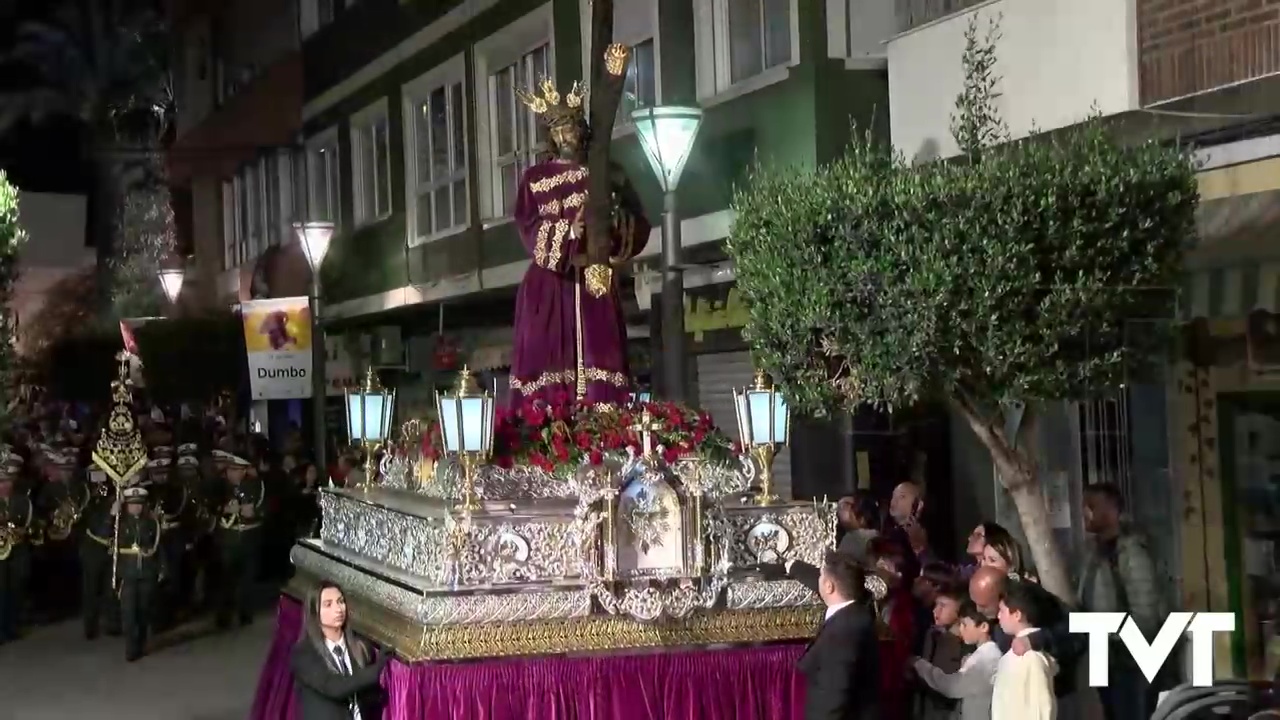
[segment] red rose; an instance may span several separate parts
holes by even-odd
[[[681,457],[682,453],[680,449],[675,447],[670,448],[665,448],[663,454],[663,459],[668,463],[673,463]]]
[[[513,457],[507,454],[503,454],[496,457],[496,463],[500,468],[509,469],[513,467],[514,463]]]
[[[591,447],[593,443],[593,439],[589,433],[580,431],[575,436],[575,444],[581,449],[587,449]]]
[[[558,461],[563,462],[568,462],[570,455],[568,448],[561,444],[557,444],[553,449],[554,454]]]
[[[603,455],[599,449],[592,449],[589,454],[589,463],[593,466],[598,466],[603,464]]]

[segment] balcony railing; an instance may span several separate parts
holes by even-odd
[[[988,0],[895,0],[895,11],[897,32],[901,33],[981,4]]]

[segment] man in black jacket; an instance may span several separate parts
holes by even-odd
[[[827,607],[822,626],[796,666],[806,680],[805,720],[871,720],[878,717],[877,691],[878,683],[878,649],[874,615],[862,570],[853,558],[843,553],[832,551],[826,554],[817,582],[818,593]]]

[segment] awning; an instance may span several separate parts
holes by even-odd
[[[1280,189],[1246,195],[1207,200],[1201,204],[1197,219],[1199,243],[1188,255],[1187,267],[1179,313],[1183,321],[1204,317],[1213,323],[1237,326],[1235,335],[1244,332],[1243,319],[1253,311],[1262,310],[1273,313],[1280,309]]]

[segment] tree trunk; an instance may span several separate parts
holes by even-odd
[[[1076,604],[1074,591],[1062,552],[1053,536],[1048,509],[1036,469],[1034,445],[1028,442],[1011,442],[997,423],[987,418],[971,403],[959,400],[952,403],[989,452],[1004,487],[1008,490],[1018,512],[1020,521],[1041,585],[1072,607]],[[1029,439],[1034,433],[1033,411],[1028,405],[1019,437]]]
[[[589,84],[590,93],[589,116],[591,139],[588,149],[588,168],[590,172],[586,212],[587,257],[590,264],[608,264],[610,259],[612,218],[611,147],[612,133],[625,80],[625,73],[615,76],[605,69],[605,50],[613,42],[614,0],[593,0],[591,18]]]

